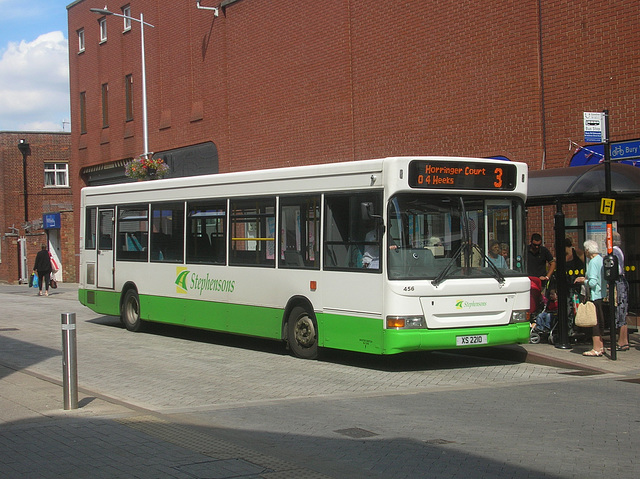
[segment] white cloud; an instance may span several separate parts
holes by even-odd
[[[33,130],[62,131],[62,120],[69,121],[68,43],[62,32],[57,31],[41,35],[31,42],[9,43],[0,59],[0,130]]]

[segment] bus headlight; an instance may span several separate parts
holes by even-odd
[[[426,322],[424,316],[388,316],[386,319],[386,325],[387,329],[415,329],[426,328]]]
[[[525,310],[517,310],[512,312],[510,324],[516,323],[527,322],[529,321],[527,311]]]

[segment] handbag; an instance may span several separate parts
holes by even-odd
[[[579,303],[577,309],[575,317],[575,325],[579,327],[593,327],[597,325],[597,314],[595,304],[591,301],[587,301],[584,303]]]
[[[50,281],[50,286],[52,289],[56,289],[57,287],[57,283],[55,279],[51,278]]]
[[[28,286],[33,288],[34,278],[36,275],[37,274],[33,273],[29,276],[29,281]]]

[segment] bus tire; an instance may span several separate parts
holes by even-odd
[[[294,355],[303,359],[316,359],[318,355],[318,334],[316,322],[312,315],[303,307],[297,306],[291,310],[287,324],[287,337],[289,346]]]
[[[140,319],[140,305],[138,293],[135,289],[128,289],[124,296],[121,309],[121,320],[127,330],[134,332],[140,331],[143,327],[143,320]]]

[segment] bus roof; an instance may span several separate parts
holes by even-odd
[[[114,184],[98,186],[89,186],[82,189],[82,197],[101,197],[105,200],[107,196],[118,195],[119,199],[118,203],[135,200],[133,194],[145,192],[154,193],[158,201],[176,199],[180,198],[177,192],[187,189],[190,197],[206,197],[211,195],[206,190],[211,187],[222,188],[220,194],[228,196],[238,196],[268,194],[273,194],[275,189],[281,194],[326,190],[328,185],[333,189],[341,189],[350,190],[383,187],[383,171],[397,170],[415,160],[475,162],[481,163],[486,162],[496,163],[502,160],[482,158],[431,156],[407,156],[300,166],[235,172]],[[236,188],[241,185],[252,185],[250,190],[242,191]],[[524,163],[511,163],[526,167]],[[129,192],[132,196],[127,199]]]

